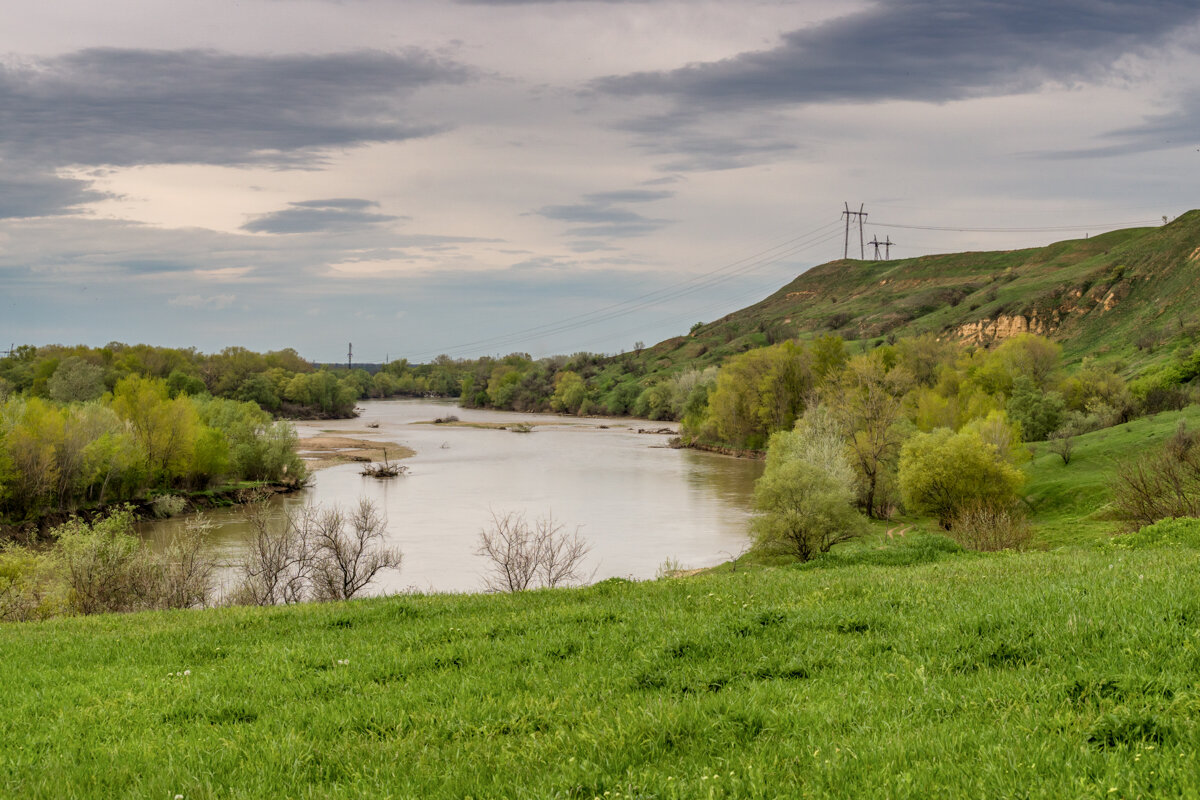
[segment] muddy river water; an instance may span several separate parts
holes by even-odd
[[[383,480],[360,476],[360,464],[343,464],[316,471],[307,489],[276,500],[283,505],[313,503],[351,505],[364,496],[375,502],[388,518],[388,540],[404,553],[401,569],[377,577],[372,592],[419,591],[476,591],[482,589],[486,563],[476,553],[479,533],[494,513],[523,512],[530,519],[549,514],[590,541],[587,569],[598,580],[614,576],[650,579],[668,558],[686,567],[711,566],[744,548],[753,483],[762,470],[760,462],[667,447],[668,435],[637,433],[638,428],[659,428],[663,424],[627,419],[587,419],[457,408],[454,404],[424,400],[363,401],[359,419],[296,424],[299,437],[335,435],[403,444],[417,453],[403,462],[410,469],[406,476]],[[249,532],[235,509],[210,513],[218,527],[211,534],[212,546],[224,563],[235,561]],[[533,424],[529,432],[428,423],[453,414],[463,423]],[[162,543],[181,519],[151,523],[143,533],[154,542]]]

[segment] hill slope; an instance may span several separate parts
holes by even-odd
[[[1088,355],[1138,362],[1151,360],[1154,345],[1200,322],[1200,211],[1193,210],[1162,227],[1119,230],[1093,237],[1022,250],[947,254],[887,261],[838,260],[812,268],[764,300],[678,337],[662,342],[644,353],[653,368],[661,369],[685,363],[714,364],[730,354],[790,338],[807,338],[832,331],[851,341],[933,333],[983,345],[1027,330],[1059,340],[1069,361]]]

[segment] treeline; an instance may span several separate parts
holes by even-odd
[[[212,355],[195,350],[112,343],[101,348],[53,345],[40,347],[20,346],[0,362],[0,397],[19,395],[64,403],[93,401],[114,390],[118,382],[129,375],[162,380],[170,397],[206,395],[256,404],[275,415],[306,418],[352,416],[355,401],[365,395],[372,377],[364,372],[318,370],[290,348],[262,354],[234,346]]]
[[[236,481],[300,482],[305,478],[304,465],[295,452],[295,432],[290,424],[275,420],[255,403],[200,394],[172,393],[169,380],[132,374],[119,379],[111,389],[92,399],[66,402],[36,396],[12,395],[0,403],[0,519],[15,523],[56,512],[144,499],[148,494],[203,489],[215,484]]]
[[[912,465],[925,458],[925,474],[939,467],[934,456],[983,441],[1005,463],[1017,464],[1028,455],[1021,443],[1049,439],[1068,453],[1072,436],[1123,422],[1144,411],[1152,411],[1119,374],[1117,365],[1101,365],[1088,360],[1069,372],[1061,364],[1061,349],[1055,342],[1033,335],[1020,335],[991,350],[969,348],[930,336],[902,340],[853,354],[843,341],[830,335],[806,344],[790,342],[745,353],[724,364],[713,383],[703,385],[708,397],[694,399],[683,420],[682,435],[687,443],[743,449],[764,449],[773,433],[791,430],[809,410],[819,407],[827,410],[846,446],[861,509],[874,516],[887,515],[899,505],[931,505],[901,501],[901,454],[907,445]],[[957,501],[925,508],[947,523]],[[1002,483],[1010,479],[998,473],[991,478]]]

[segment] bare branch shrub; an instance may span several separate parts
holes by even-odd
[[[1016,506],[1007,504],[975,502],[959,510],[953,519],[948,535],[964,548],[986,552],[1010,549],[1019,550],[1024,548],[1032,538],[1033,530],[1027,518]]]
[[[400,550],[383,546],[387,522],[373,503],[361,498],[358,507],[346,515],[336,506],[320,514],[312,538],[316,563],[313,575],[315,597],[321,600],[343,600],[352,598],[370,583],[380,570],[398,568],[402,558]]]
[[[1050,434],[1048,441],[1048,447],[1049,451],[1060,456],[1064,465],[1069,465],[1072,455],[1074,447],[1074,432],[1066,428],[1061,428]]]
[[[398,550],[383,546],[387,522],[372,502],[364,499],[348,514],[336,505],[326,509],[311,505],[277,514],[262,499],[247,505],[246,516],[254,532],[249,549],[239,565],[241,580],[227,599],[232,604],[268,605],[316,600],[347,600],[362,591],[381,570],[400,566],[401,555]]]
[[[311,519],[316,512],[314,508],[308,507],[281,515],[274,513],[266,498],[259,498],[245,505],[244,514],[253,531],[248,548],[238,565],[240,580],[227,600],[233,604],[264,605],[299,602],[305,599],[308,592],[312,567],[312,546],[308,537],[312,528]]]
[[[1112,508],[1116,517],[1125,521],[1127,527],[1131,532],[1166,518],[1200,517],[1200,437],[1188,430],[1182,419],[1178,429],[1164,444],[1163,450],[1120,463],[1113,487]]]
[[[159,597],[156,605],[165,608],[202,608],[211,604],[215,589],[216,562],[206,548],[206,541],[214,525],[204,514],[198,514],[186,522],[182,532],[174,537],[164,553],[159,558]]]
[[[478,554],[490,561],[490,574],[485,577],[485,584],[491,592],[516,592],[539,586],[551,588],[582,579],[583,561],[591,549],[590,545],[579,533],[578,527],[568,535],[563,524],[555,522],[552,515],[538,518],[531,527],[523,513],[511,512],[501,515],[493,512],[491,526],[480,532]]]

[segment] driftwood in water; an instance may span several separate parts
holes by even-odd
[[[388,462],[386,448],[383,452],[383,463],[373,463],[366,466],[359,473],[364,476],[382,479],[395,477],[407,474],[408,470],[407,466],[398,463]]]

